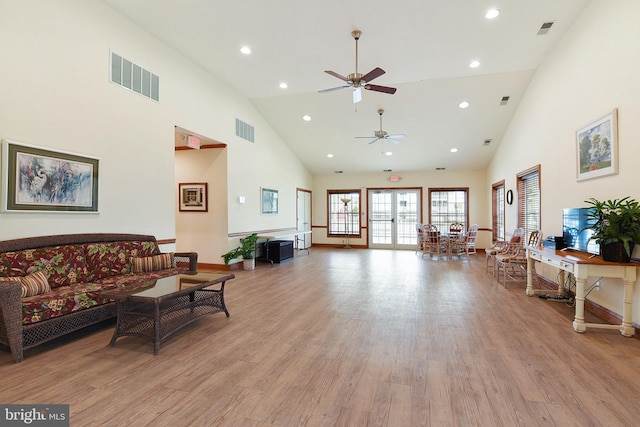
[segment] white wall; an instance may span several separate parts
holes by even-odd
[[[562,230],[562,208],[586,206],[584,200],[592,197],[603,200],[630,196],[640,200],[640,170],[637,164],[640,157],[640,87],[637,83],[640,72],[640,50],[637,45],[640,38],[640,3],[636,0],[598,0],[591,3],[536,73],[487,171],[487,185],[505,178],[507,189],[516,189],[516,173],[541,163],[541,178],[542,204],[541,227],[544,235],[559,235]],[[580,182],[576,182],[576,130],[614,110],[618,108],[619,150],[619,174]],[[612,280],[590,295],[590,299],[617,313],[622,313],[622,284]],[[517,223],[515,204],[507,208],[507,229],[513,229]],[[640,322],[640,291],[636,285],[633,322]]]
[[[428,222],[429,215],[428,196],[428,188],[434,188],[469,187],[469,224],[477,223],[480,228],[491,228],[490,204],[491,196],[490,188],[485,185],[487,178],[484,170],[478,171],[443,171],[395,173],[401,177],[401,181],[393,183],[388,180],[388,174],[335,174],[314,176],[314,184],[312,197],[313,213],[313,244],[341,244],[342,238],[328,237],[327,200],[327,190],[354,189],[361,189],[362,205],[361,209],[366,210],[367,188],[422,188],[422,216],[423,222]],[[476,242],[478,248],[484,248],[490,246],[491,238],[491,232],[481,231]],[[365,245],[367,241],[367,230],[363,229],[361,239],[351,239],[350,244],[355,245]],[[366,223],[363,218],[361,226],[366,227]]]
[[[153,234],[159,239],[178,238],[177,247],[183,251],[198,246],[189,236],[176,236],[176,177],[174,173],[174,126],[178,126],[227,144],[228,187],[224,193],[225,199],[209,201],[229,206],[228,220],[223,218],[225,233],[295,226],[295,187],[311,188],[311,176],[248,101],[175,51],[135,26],[127,19],[98,0],[30,0],[18,1],[0,0],[0,50],[2,57],[0,72],[0,137],[24,143],[101,158],[99,214],[31,214],[9,213],[0,214],[0,239],[75,232],[129,232]],[[160,103],[156,102],[111,83],[109,79],[110,49],[160,76]],[[256,198],[261,184],[281,190],[281,214],[267,218],[260,215]],[[252,144],[235,136],[235,117],[255,126],[256,142]],[[246,194],[248,203],[241,207],[229,202],[239,194]],[[216,254],[229,242],[215,242]]]

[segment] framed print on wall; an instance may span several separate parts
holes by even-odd
[[[580,181],[618,173],[618,146],[617,123],[617,111],[615,108],[612,112],[580,129],[576,132],[577,152],[577,180]]]
[[[2,140],[2,212],[75,212],[98,213],[98,193],[99,159],[82,155],[32,146],[7,140]]]
[[[262,188],[261,191],[262,195],[261,198],[262,214],[278,214],[278,191],[272,189]]]
[[[208,212],[208,183],[179,183],[179,211],[184,212],[190,211],[197,212]]]

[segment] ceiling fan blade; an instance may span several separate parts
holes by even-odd
[[[350,87],[347,85],[343,86],[342,86],[326,89],[320,90],[317,92],[321,93],[324,93],[338,90]]]
[[[325,73],[329,74],[340,79],[344,81],[348,81],[348,78],[341,75],[333,71],[329,70],[325,70]]]
[[[395,93],[397,89],[395,88],[383,86],[374,85],[366,84],[364,87],[365,89],[380,92],[391,94]]]
[[[388,138],[385,138],[385,142],[386,141],[392,144],[399,144],[400,142],[400,141],[390,138],[386,137]]]
[[[378,141],[380,138],[375,138],[369,142],[368,145],[370,145]]]
[[[387,139],[401,139],[406,137],[406,135],[404,134],[389,134],[391,135],[387,135]]]
[[[368,73],[363,76],[362,76],[361,80],[363,80],[366,82],[368,82],[386,73],[385,72],[384,70],[378,67],[375,68]]]

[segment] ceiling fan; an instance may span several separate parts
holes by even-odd
[[[385,111],[382,109],[378,109],[377,111],[380,117],[380,130],[374,131],[374,139],[369,142],[370,145],[380,140],[386,141],[390,143],[397,144],[401,142],[397,140],[399,139],[405,138],[406,134],[389,134],[382,129],[382,115]],[[354,137],[357,138],[372,138],[370,137]]]
[[[346,85],[336,87],[318,91],[321,93],[333,91],[350,87],[353,87],[353,102],[356,103],[361,101],[362,97],[361,88],[374,91],[391,94],[395,93],[397,89],[391,87],[368,84],[369,82],[385,73],[383,69],[376,67],[368,73],[364,75],[358,72],[358,41],[362,33],[360,30],[354,30],[351,34],[356,43],[356,49],[355,72],[345,77],[331,70],[325,70],[325,72],[346,82]]]

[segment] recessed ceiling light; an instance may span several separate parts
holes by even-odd
[[[468,65],[472,68],[476,68],[480,66],[480,62],[476,60],[474,60]]]
[[[456,148],[451,148],[450,151],[452,153],[454,153],[458,151],[458,149]]]
[[[333,154],[329,153],[325,156],[328,158],[333,158],[334,156]]]
[[[384,153],[386,156],[391,156],[393,153],[389,151],[388,151]]]
[[[288,87],[287,83],[283,82],[282,81],[279,85],[280,88],[284,89],[288,88]]]
[[[251,53],[251,49],[247,46],[243,46],[242,48],[241,46],[240,52],[246,55],[252,54]]]
[[[310,121],[311,119],[312,118],[308,115],[305,115],[302,117],[304,121]]]
[[[459,104],[459,108],[463,109],[467,109],[465,108],[469,107],[470,103],[468,101],[464,101]]]
[[[501,12],[497,9],[490,9],[486,12],[485,17],[487,19],[495,19],[500,13]]]

